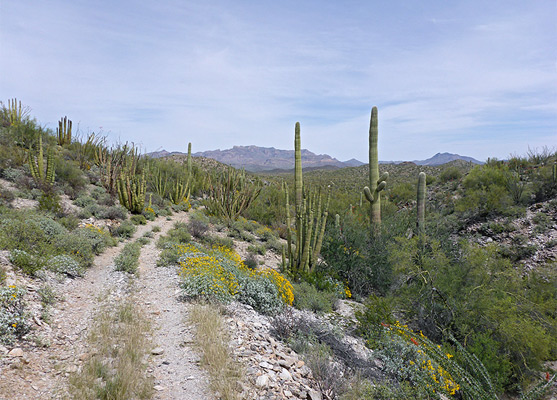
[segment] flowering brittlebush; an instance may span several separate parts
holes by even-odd
[[[270,314],[279,311],[284,304],[291,305],[294,298],[292,285],[284,276],[272,269],[253,270],[246,267],[240,256],[233,250],[225,246],[214,246],[210,249],[193,244],[175,246],[179,255],[178,262],[180,266],[180,272],[185,297],[190,298],[200,297],[216,299],[223,302],[227,302],[236,299],[250,305],[259,311]]]
[[[452,354],[443,352],[440,345],[433,344],[422,332],[416,333],[406,325],[402,325],[398,320],[392,325],[386,324],[382,324],[390,333],[400,337],[418,348],[417,352],[421,360],[417,363],[411,360],[409,362],[411,368],[420,370],[426,373],[431,381],[427,385],[432,391],[439,390],[447,394],[454,396],[460,389],[460,385],[453,376],[446,368],[455,362],[451,360]]]

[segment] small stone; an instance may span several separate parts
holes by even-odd
[[[321,392],[320,394],[319,392],[312,390],[310,390],[308,393],[308,400],[322,400]]]
[[[15,357],[23,357],[24,353],[22,349],[20,348],[15,348],[10,351],[9,350],[8,356]]]
[[[256,386],[259,387],[265,387],[268,385],[269,381],[269,376],[267,375],[262,375],[258,377],[256,381]]]
[[[160,385],[155,385],[153,388],[154,390],[159,391],[163,391],[164,389],[164,387]]]
[[[263,368],[271,370],[272,368],[273,370],[273,365],[272,365],[269,363],[265,361],[263,361],[259,363],[259,366]]]
[[[289,371],[283,368],[279,376],[282,380],[290,380],[292,379],[292,375],[289,372]]]
[[[299,360],[297,364],[297,367],[300,368],[304,366],[305,364],[305,363],[303,360]]]
[[[284,396],[288,397],[288,398],[293,396],[292,392],[291,392],[288,390],[284,390],[284,393],[283,391]]]
[[[8,353],[10,351],[7,348],[1,345],[0,346],[0,355],[3,355]]]
[[[90,356],[89,353],[84,353],[80,355],[79,358],[80,361],[86,361],[89,357]]]
[[[151,351],[151,354],[154,355],[162,355],[164,353],[164,349],[160,347],[157,347]]]

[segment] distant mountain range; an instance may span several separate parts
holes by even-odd
[[[230,165],[236,168],[244,168],[248,171],[255,172],[260,172],[278,170],[288,170],[294,168],[294,150],[282,150],[273,148],[261,147],[260,146],[235,146],[230,149],[199,152],[192,154],[195,157],[202,157],[211,158],[225,164]],[[318,155],[306,149],[302,149],[302,161],[304,168],[314,169],[319,168],[335,169],[349,167],[354,167],[366,164],[358,160],[354,159],[343,162],[325,154]],[[483,163],[472,158],[449,153],[438,153],[427,160],[415,160],[410,162],[420,165],[425,165],[432,166],[444,164],[456,160],[461,160],[478,164]],[[185,154],[180,152],[169,152],[165,150],[148,153],[150,157],[157,158]],[[380,163],[401,163],[404,161],[388,161]]]

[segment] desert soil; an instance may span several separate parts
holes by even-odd
[[[87,339],[94,318],[103,304],[126,296],[130,287],[134,288],[137,305],[150,320],[153,351],[149,358],[149,371],[154,379],[155,399],[160,400],[174,399],[209,400],[214,398],[209,389],[207,375],[199,366],[199,356],[192,346],[193,329],[187,322],[189,305],[179,301],[178,277],[174,268],[155,267],[159,251],[154,245],[158,237],[165,234],[176,221],[187,222],[188,213],[173,215],[172,220],[160,218],[138,228],[133,238],[138,238],[157,224],[161,229],[148,244],[143,247],[140,258],[139,275],[131,286],[127,274],[114,271],[114,258],[122,250],[123,242],[96,257],[92,268],[88,270],[84,278],[48,282],[62,300],[57,302],[50,311],[50,320],[48,324],[40,319],[40,313],[34,312],[34,327],[35,343],[25,342],[20,347],[22,351],[15,355],[0,356],[0,400],[17,399],[58,399],[67,398],[68,379],[71,374],[77,372],[90,355]],[[32,298],[40,284],[33,280],[22,281],[27,287]]]

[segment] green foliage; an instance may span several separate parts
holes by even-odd
[[[447,168],[440,174],[439,179],[441,183],[445,183],[449,181],[457,181],[461,179],[463,174],[462,175],[462,171],[458,168],[454,166]]]
[[[485,217],[489,215],[508,215],[512,210],[511,206],[515,204],[516,196],[514,199],[509,190],[509,180],[515,179],[510,173],[507,166],[503,164],[488,164],[474,167],[470,172],[463,180],[463,184],[466,190],[463,197],[456,204],[456,211],[465,212],[476,214],[481,217]]]
[[[386,332],[382,324],[395,324],[395,319],[393,315],[394,307],[394,301],[387,297],[381,297],[374,295],[370,295],[366,300],[364,309],[356,312],[356,317],[359,323],[358,327],[359,333],[366,341],[366,345],[373,349],[380,348],[385,339],[385,334]]]
[[[27,274],[33,275],[44,266],[44,260],[37,256],[32,255],[22,250],[15,249],[10,252],[9,260],[12,264]]]
[[[462,244],[453,257],[445,252],[436,240],[422,238],[398,239],[398,244],[391,249],[392,262],[397,268],[399,285],[395,293],[398,309],[403,310],[405,319],[410,321],[430,337],[442,339],[441,332],[451,331],[456,337],[467,338],[467,348],[486,364],[490,375],[494,376],[499,388],[510,389],[514,384],[524,381],[531,370],[539,368],[539,363],[557,352],[557,345],[550,339],[555,333],[556,316],[547,310],[548,304],[554,304],[554,300],[549,300],[555,291],[544,285],[525,284],[518,270],[511,267],[509,261],[500,257],[495,246],[478,248]],[[482,351],[488,338],[498,344],[491,346],[491,352]],[[557,287],[557,280],[554,274],[545,277]],[[544,294],[533,299],[531,295],[536,292]]]
[[[71,277],[78,277],[84,275],[85,269],[72,257],[68,255],[62,254],[53,257],[49,259],[46,266],[50,270],[57,273],[65,274]]]
[[[128,239],[126,238],[131,238],[137,229],[135,225],[130,221],[128,220],[124,220],[126,221],[122,221],[120,225],[114,230],[114,236],[121,238]]]
[[[388,192],[389,200],[396,204],[401,203],[406,203],[414,199],[416,192],[415,187],[409,182],[401,182],[391,188]]]
[[[132,242],[126,244],[118,256],[115,257],[114,262],[117,271],[121,271],[126,272],[132,274],[136,274],[139,263],[139,258],[141,251],[141,244],[136,242]]]
[[[130,221],[135,225],[144,225],[148,222],[147,221],[144,215],[138,214],[134,215],[133,214],[130,218]]]
[[[302,282],[298,284],[293,284],[294,290],[294,301],[293,306],[301,310],[310,310],[315,312],[330,313],[337,298],[334,293],[318,290],[312,285],[306,282]]]
[[[8,345],[13,343],[16,339],[26,334],[30,329],[30,325],[23,298],[26,292],[22,288],[14,286],[0,287],[0,343]]]

